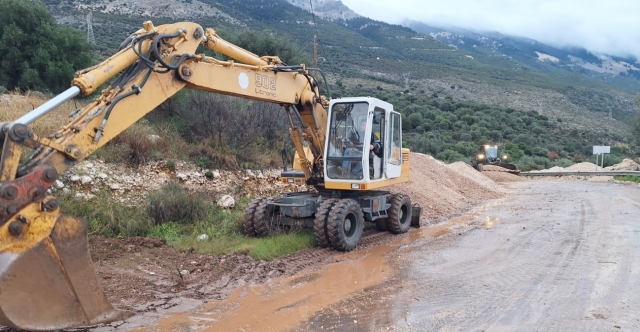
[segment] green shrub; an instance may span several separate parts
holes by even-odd
[[[556,166],[565,168],[570,166],[574,164],[575,163],[565,158],[561,158],[561,159],[551,162],[548,164],[548,168],[554,167]]]
[[[631,182],[636,183],[640,183],[640,176],[614,176],[614,179],[620,181]]]
[[[156,225],[171,221],[184,224],[197,222],[206,218],[208,214],[209,204],[201,194],[188,192],[178,184],[174,183],[169,183],[159,190],[148,195],[147,211],[149,216]]]
[[[209,168],[213,166],[213,162],[208,158],[203,156],[198,156],[195,161],[195,163],[198,167],[205,168],[203,169]]]
[[[149,235],[150,236],[161,238],[166,240],[168,244],[173,244],[179,241],[182,236],[182,230],[179,224],[171,222],[165,223],[153,226],[150,230]]]
[[[174,171],[176,170],[176,165],[175,161],[171,160],[167,160],[165,164],[165,165],[169,170]]]
[[[152,223],[150,218],[142,211],[139,208],[126,205],[112,200],[108,193],[104,193],[91,200],[64,195],[59,196],[61,211],[66,214],[72,215],[87,220],[89,233],[110,237],[125,236],[147,236],[151,229]]]
[[[598,163],[597,161],[598,166],[603,165],[603,167],[606,167],[614,165],[619,163],[625,158],[623,157],[618,155],[610,154],[605,154],[603,159],[602,155],[598,157]],[[596,157],[592,155],[589,159],[589,162],[596,163]]]
[[[463,155],[456,151],[447,149],[443,151],[437,155],[437,159],[444,161],[449,163],[459,161],[463,161],[468,162],[470,158]]]

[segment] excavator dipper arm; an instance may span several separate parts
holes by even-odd
[[[146,21],[142,29],[128,37],[120,51],[98,65],[77,72],[70,89],[15,121],[0,123],[0,142],[3,146],[0,158],[0,325],[29,330],[49,330],[91,325],[124,319],[131,314],[114,309],[108,301],[93,270],[87,243],[87,224],[83,219],[61,214],[58,201],[46,193],[60,174],[97,150],[183,88],[214,92],[281,104],[287,109],[291,122],[290,132],[299,157],[299,168],[304,172],[307,182],[319,185],[323,182],[322,157],[327,119],[326,99],[320,96],[316,81],[308,74],[304,66],[286,66],[276,57],[260,57],[223,40],[211,29],[205,30],[196,23],[186,22],[158,26]],[[110,83],[93,102],[73,113],[71,121],[49,137],[39,137],[30,131],[29,124],[76,95],[88,95],[113,78]],[[195,53],[199,44],[228,56],[234,60],[223,61]],[[33,149],[33,153],[22,162],[23,148]],[[312,153],[306,155],[303,141],[307,141]]]

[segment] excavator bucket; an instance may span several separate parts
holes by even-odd
[[[517,174],[516,175],[520,173],[520,171],[516,165],[515,164],[505,163],[504,162],[500,164],[500,166],[508,170],[506,171],[513,174]]]
[[[488,165],[483,165],[482,170],[484,172],[490,171],[493,172],[505,172],[517,175],[521,174],[520,173],[520,171],[516,165],[507,163],[500,163],[502,164]]]
[[[31,207],[32,212],[40,211],[30,222],[25,216],[34,216],[27,206],[14,220],[10,220],[0,227],[0,324],[18,329],[31,330],[52,330],[91,325],[127,319],[131,314],[113,308],[104,294],[93,268],[88,248],[87,230],[86,221],[71,216],[54,213],[41,212],[41,208]]]

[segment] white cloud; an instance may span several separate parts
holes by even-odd
[[[495,31],[506,34],[528,37],[555,46],[579,46],[596,53],[604,53],[622,56],[634,56],[640,60],[640,20],[637,15],[640,11],[640,0],[615,0],[607,1],[581,0],[481,0],[396,0],[392,1],[370,0],[341,0],[344,4],[359,14],[373,19],[397,24],[406,19],[420,21],[426,24],[437,26],[453,26],[480,30]]]

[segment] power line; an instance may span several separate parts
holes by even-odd
[[[90,10],[86,17],[87,27],[87,42],[91,45],[96,45],[96,43],[92,26],[93,25],[92,12]]]

